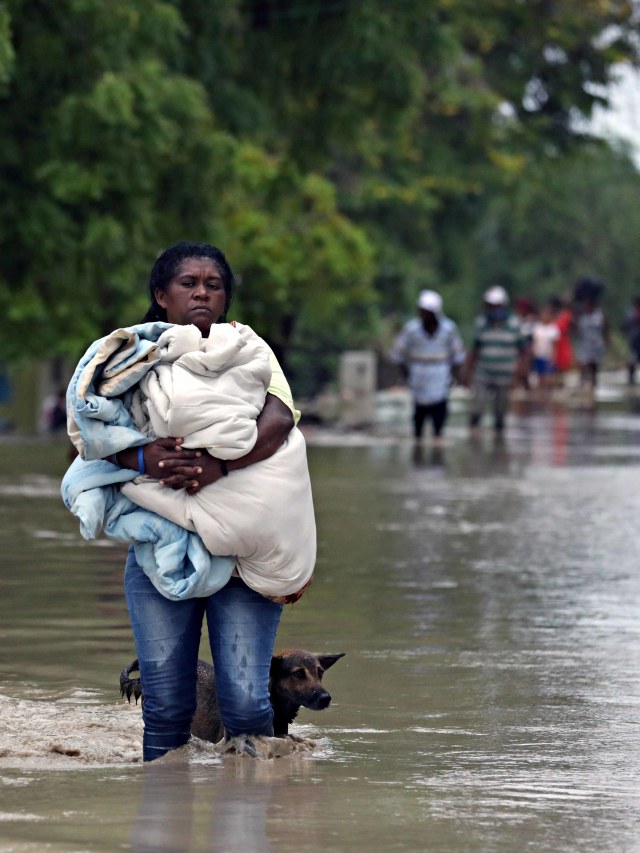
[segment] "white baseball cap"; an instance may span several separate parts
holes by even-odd
[[[496,285],[490,288],[484,293],[484,302],[493,306],[504,306],[509,304],[509,297],[505,289],[501,286]]]
[[[431,290],[424,290],[420,292],[417,302],[417,306],[422,309],[437,314],[441,313],[442,309],[442,300],[439,294]]]

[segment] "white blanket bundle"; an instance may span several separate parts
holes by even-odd
[[[123,485],[121,492],[133,502],[198,533],[211,554],[235,555],[237,572],[249,587],[264,595],[275,597],[291,595],[301,590],[311,579],[316,557],[316,530],[305,444],[302,434],[294,427],[283,446],[270,458],[235,471],[193,495],[164,487],[145,475]],[[225,460],[239,458],[251,450],[257,438],[256,420],[264,403],[271,376],[268,346],[247,326],[238,323],[213,325],[208,338],[203,338],[196,326],[175,326],[164,332],[158,341],[162,357],[140,382],[131,410],[137,427],[147,435],[157,437],[183,437],[185,448],[205,448],[212,455]]]

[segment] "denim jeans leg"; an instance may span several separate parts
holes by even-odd
[[[196,705],[196,684],[198,651],[204,613],[204,600],[196,598],[183,601],[171,601],[157,591],[136,561],[134,549],[130,547],[125,570],[125,593],[137,652],[144,699],[142,711],[144,723],[143,748],[143,761],[150,761],[187,742]]]
[[[276,633],[284,605],[272,602],[250,589],[238,578],[232,578],[225,587],[207,599],[206,609],[209,634],[216,675],[216,689],[219,708],[226,735],[230,737],[245,734],[273,735],[273,711],[269,697],[269,673]]]

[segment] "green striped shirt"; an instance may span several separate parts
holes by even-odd
[[[483,314],[475,320],[474,345],[477,354],[476,371],[478,376],[487,381],[499,384],[509,384],[513,377],[520,354],[526,345],[526,339],[516,315],[510,314],[506,319],[498,323],[490,323]]]

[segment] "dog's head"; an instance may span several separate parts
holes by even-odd
[[[270,674],[272,697],[288,704],[301,706],[314,710],[327,708],[331,701],[331,696],[321,683],[323,673],[345,655],[343,653],[324,655],[318,655],[298,649],[288,649],[272,658]]]

